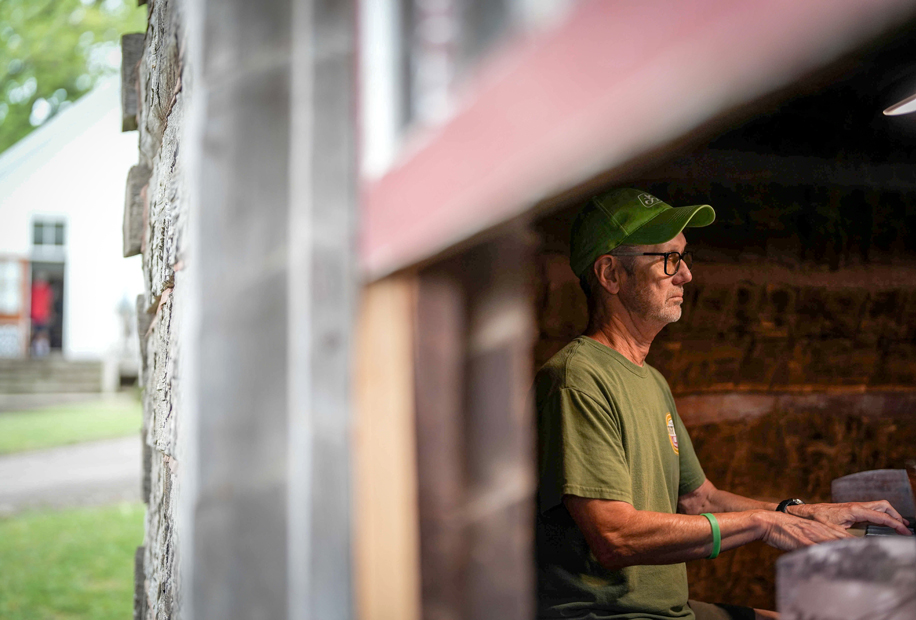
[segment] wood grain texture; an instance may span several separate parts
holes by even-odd
[[[363,291],[357,336],[356,400],[357,410],[354,434],[355,462],[354,532],[356,615],[361,620],[420,620],[419,532],[413,354],[414,344],[416,282],[412,276],[395,276],[369,285]]]

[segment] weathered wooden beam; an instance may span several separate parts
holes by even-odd
[[[289,39],[290,106],[290,208],[285,252],[289,265],[289,408],[288,563],[288,593],[289,617],[299,619],[348,620],[354,617],[352,523],[359,516],[351,512],[353,359],[352,351],[356,314],[357,282],[354,260],[357,197],[356,136],[354,117],[356,26],[356,1],[295,0],[291,4]],[[263,3],[239,2],[240,16],[260,14]],[[238,75],[231,63],[226,69]],[[254,68],[262,62],[251,58]]]
[[[459,620],[463,617],[462,606],[467,548],[465,544],[462,511],[465,493],[464,456],[464,391],[466,322],[464,289],[457,276],[441,268],[422,272],[418,281],[417,304],[417,337],[415,368],[417,450],[419,495],[422,613],[424,620]]]
[[[534,264],[530,245],[524,233],[517,230],[421,272],[419,280],[417,310],[416,392],[423,620],[501,620],[530,618],[533,614],[534,591],[532,518],[535,485],[534,464],[533,415],[528,409],[527,396],[532,377],[531,350],[535,335],[530,270]]]
[[[253,4],[244,0],[197,0],[185,3],[187,14],[200,20],[189,24],[187,39],[199,43],[191,49],[197,119],[184,147],[194,154],[188,184],[200,227],[189,243],[194,249],[193,278],[189,301],[195,317],[186,344],[189,383],[186,438],[189,454],[183,496],[190,521],[181,554],[190,568],[183,584],[190,590],[183,613],[198,620],[286,619],[289,611],[289,486],[310,484],[307,479],[290,480],[288,356],[291,347],[287,241],[290,227],[290,0],[269,0]],[[213,59],[230,59],[224,64],[207,62]],[[242,36],[242,32],[258,32],[259,36]],[[156,11],[168,8],[156,1]]]
[[[356,404],[354,453],[355,513],[354,542],[356,606],[360,620],[420,620],[419,526],[417,498],[417,474],[414,384],[415,280],[410,276],[395,276],[369,285],[363,292],[356,342]]]
[[[879,163],[868,161],[855,162],[832,160],[819,157],[786,155],[710,149],[695,153],[639,175],[632,183],[660,181],[695,181],[700,180],[704,183],[773,183],[784,185],[827,186],[874,189],[886,191],[910,191],[916,188],[916,179],[911,164]]]
[[[464,510],[468,559],[466,589],[465,618],[477,620],[526,620],[534,615],[534,592],[533,521],[536,480],[535,467],[534,415],[528,397],[532,379],[532,347],[535,335],[533,292],[530,288],[534,263],[531,247],[523,232],[516,231],[470,252],[463,262],[468,280],[468,346],[466,392],[466,452],[467,489]]]
[[[151,173],[150,169],[143,165],[132,166],[128,174],[125,195],[125,200],[122,229],[123,249],[123,257],[130,257],[141,253],[144,231],[144,187],[148,186]]]
[[[815,392],[810,385],[801,385],[794,391],[767,391],[763,385],[761,389],[743,391],[735,390],[677,395],[676,402],[679,414],[687,426],[755,419],[776,411],[821,411],[825,412],[842,411],[865,416],[901,416],[913,411],[916,406],[916,389],[902,386],[893,390],[869,389],[864,386],[849,386],[845,388],[825,385]]]
[[[138,80],[139,70],[139,64],[143,54],[145,42],[145,33],[130,33],[122,35],[121,41],[122,60],[121,69],[122,132],[138,130],[139,96]]]

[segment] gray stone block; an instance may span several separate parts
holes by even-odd
[[[143,188],[148,185],[151,173],[150,169],[143,165],[132,166],[128,174],[125,196],[125,203],[123,219],[123,256],[128,257],[140,254],[141,250],[144,231],[144,209]]]
[[[904,536],[853,538],[815,545],[781,556],[777,562],[777,610],[783,620],[847,620],[851,618],[864,618],[888,620],[912,620],[916,615],[916,541]]]
[[[152,449],[146,440],[145,433],[142,439],[142,471],[141,496],[144,502],[149,504],[151,489]]]
[[[177,488],[175,472],[172,465],[175,460],[153,449],[152,454],[151,465],[151,489],[146,528],[146,551],[144,556],[145,592],[145,601],[147,617],[151,620],[167,620],[175,617],[178,587],[176,554],[177,548],[177,539],[175,535],[175,514],[177,506]]]
[[[121,43],[122,54],[121,77],[122,131],[132,131],[138,129],[139,97],[139,86],[138,82],[139,64],[143,54],[145,39],[145,33],[130,33],[122,36]]]
[[[163,295],[150,332],[144,366],[147,371],[145,375],[146,382],[144,386],[147,399],[146,405],[148,432],[146,440],[153,448],[166,455],[173,456],[175,451],[175,423],[173,401],[175,369],[174,361],[177,348],[177,335],[172,333],[173,304],[174,300],[173,289],[167,289]]]
[[[147,350],[148,334],[151,323],[153,319],[153,315],[148,312],[149,307],[146,295],[141,294],[137,296],[136,303],[137,331],[140,348],[140,358],[141,362],[140,371],[138,382],[141,388],[145,388],[146,384],[145,376],[147,371],[146,363],[147,357]]]
[[[135,552],[134,565],[134,620],[145,620],[147,606],[144,599],[145,595],[145,577],[144,568],[145,546],[138,546]]]
[[[146,44],[139,67],[141,100],[139,118],[141,163],[151,162],[160,148],[166,122],[179,86],[182,67],[181,52],[183,33],[179,8],[181,3],[174,0],[159,0],[150,6],[149,22]]]
[[[182,174],[183,162],[179,144],[184,122],[184,98],[180,93],[169,115],[160,147],[152,162],[152,173],[147,191],[148,204],[147,245],[144,251],[145,275],[150,301],[161,296],[165,289],[174,286],[174,265],[178,262],[187,218],[183,210]]]

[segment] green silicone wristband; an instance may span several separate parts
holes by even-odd
[[[708,557],[708,559],[714,559],[719,555],[721,548],[721,534],[719,525],[715,515],[708,513],[701,513],[708,520],[712,530],[713,541],[713,545],[711,553]]]

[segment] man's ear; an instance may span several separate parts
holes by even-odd
[[[610,255],[602,255],[593,263],[593,268],[598,281],[605,290],[611,294],[618,294],[621,284],[620,280],[622,269],[618,258]]]

